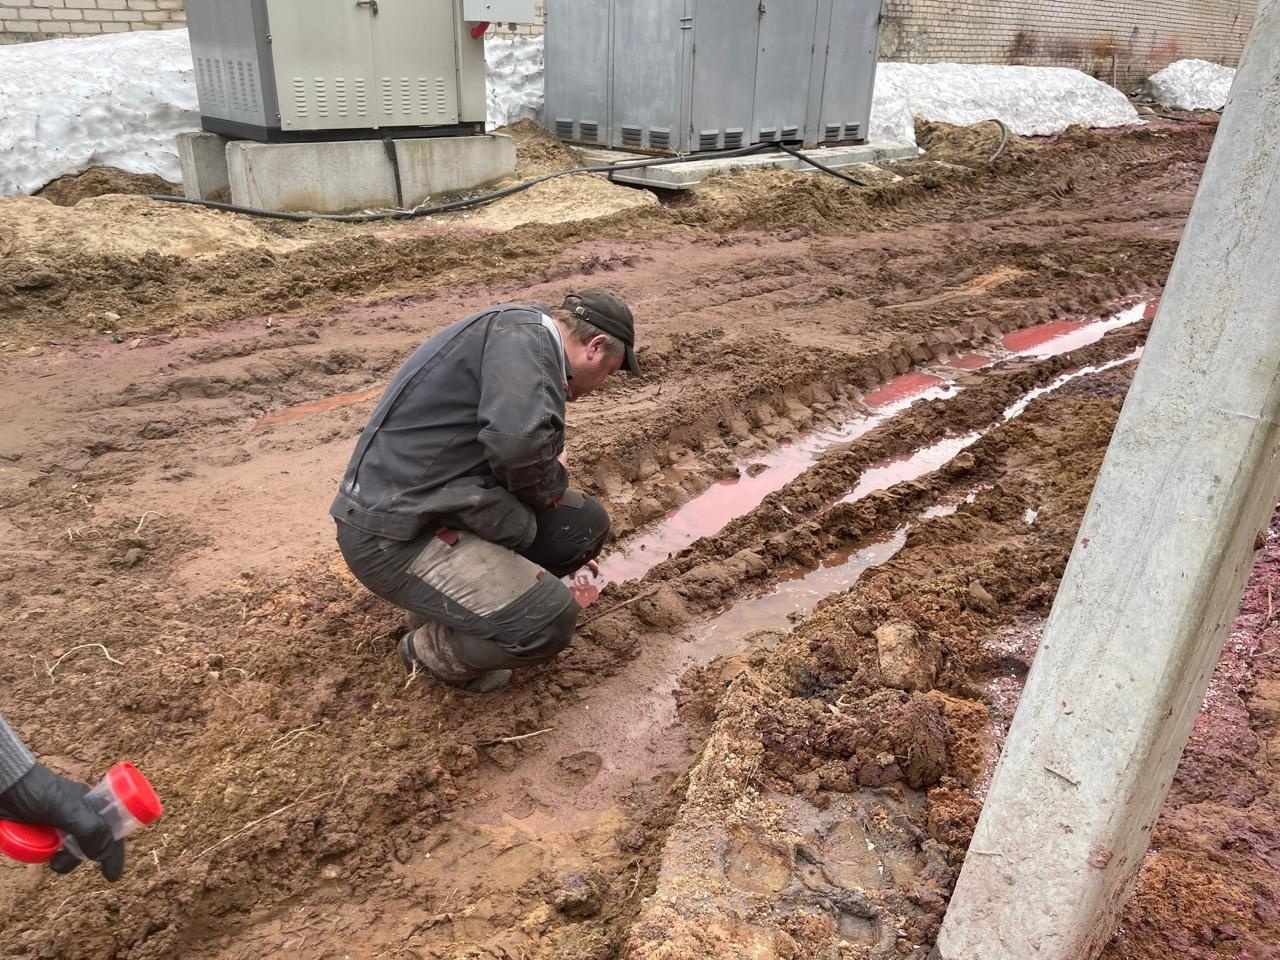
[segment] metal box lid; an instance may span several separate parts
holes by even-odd
[[[536,7],[535,0],[463,0],[463,19],[469,22],[479,22],[483,21],[496,22],[537,23]]]

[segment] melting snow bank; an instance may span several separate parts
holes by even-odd
[[[1180,110],[1220,110],[1225,107],[1237,70],[1199,59],[1189,59],[1174,63],[1149,78],[1143,89],[1144,96],[1171,109]]]
[[[492,129],[513,123],[521,119],[537,119],[544,101],[544,74],[543,43],[541,37],[488,37],[485,41],[487,84],[487,128]]]
[[[109,165],[135,173],[157,174],[172,182],[182,179],[174,141],[178,133],[199,128],[199,116],[189,41],[185,29],[64,39],[0,46],[0,196],[34,192],[53,179],[97,165]]]
[[[1056,134],[1073,125],[1098,128],[1133,125],[1141,122],[1135,108],[1120,91],[1080,71],[1068,68],[951,64],[918,64],[887,62],[879,65],[870,126],[871,139],[915,143],[913,118],[965,126],[989,119],[1003,120],[1015,134],[1026,136]]]

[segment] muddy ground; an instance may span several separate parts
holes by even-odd
[[[1212,120],[1015,144],[989,168],[990,131],[922,130],[938,150],[870,190],[790,172],[719,178],[688,197],[659,200],[605,183],[469,218],[361,228],[269,225],[132,197],[94,197],[60,208],[38,198],[0,202],[1,341],[0,526],[8,543],[0,577],[10,614],[0,632],[4,713],[51,765],[87,780],[126,757],[149,773],[168,804],[165,819],[131,843],[132,871],[121,885],[0,865],[0,953],[16,956],[211,957],[885,957],[927,952],[973,828],[987,779],[1059,576],[1151,315],[1060,356],[1009,355],[1005,333],[1057,321],[1107,315],[1161,291],[1215,130]],[[620,292],[641,318],[645,379],[617,381],[571,410],[568,452],[575,481],[610,504],[619,551],[662,527],[671,512],[804,436],[874,416],[881,385],[926,372],[948,385],[829,450],[759,503],[744,499],[725,528],[603,590],[566,655],[484,700],[406,677],[393,654],[402,619],[351,581],[333,545],[327,503],[380,386],[415,345],[455,317],[496,301],[557,299],[588,284]],[[1280,544],[1269,540],[1110,958],[1272,958],[1280,930],[1276,807],[1280,676],[1271,596]],[[717,630],[740,605],[834,570],[803,623]],[[983,434],[935,470],[842,504],[860,480],[931,445]],[[1067,373],[1111,363],[1114,369],[1075,379],[1005,420],[1010,404]],[[524,170],[557,162],[558,149],[526,133]],[[998,362],[973,370],[957,359],[977,351]]]

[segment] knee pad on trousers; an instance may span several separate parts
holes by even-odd
[[[571,641],[581,609],[577,603],[573,602],[568,605],[565,610],[532,635],[522,639],[518,645],[501,644],[505,650],[525,664],[541,663],[551,659],[568,646]]]

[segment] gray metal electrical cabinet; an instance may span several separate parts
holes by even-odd
[[[546,0],[545,53],[545,125],[563,140],[622,149],[679,153],[728,149],[764,142],[802,143],[808,146],[866,140],[877,61],[883,0]]]
[[[482,21],[492,15],[529,22],[534,19],[534,0],[187,0],[186,7],[203,128],[214,133],[263,140],[338,139],[378,135],[415,136],[483,132],[486,113],[485,69]]]

